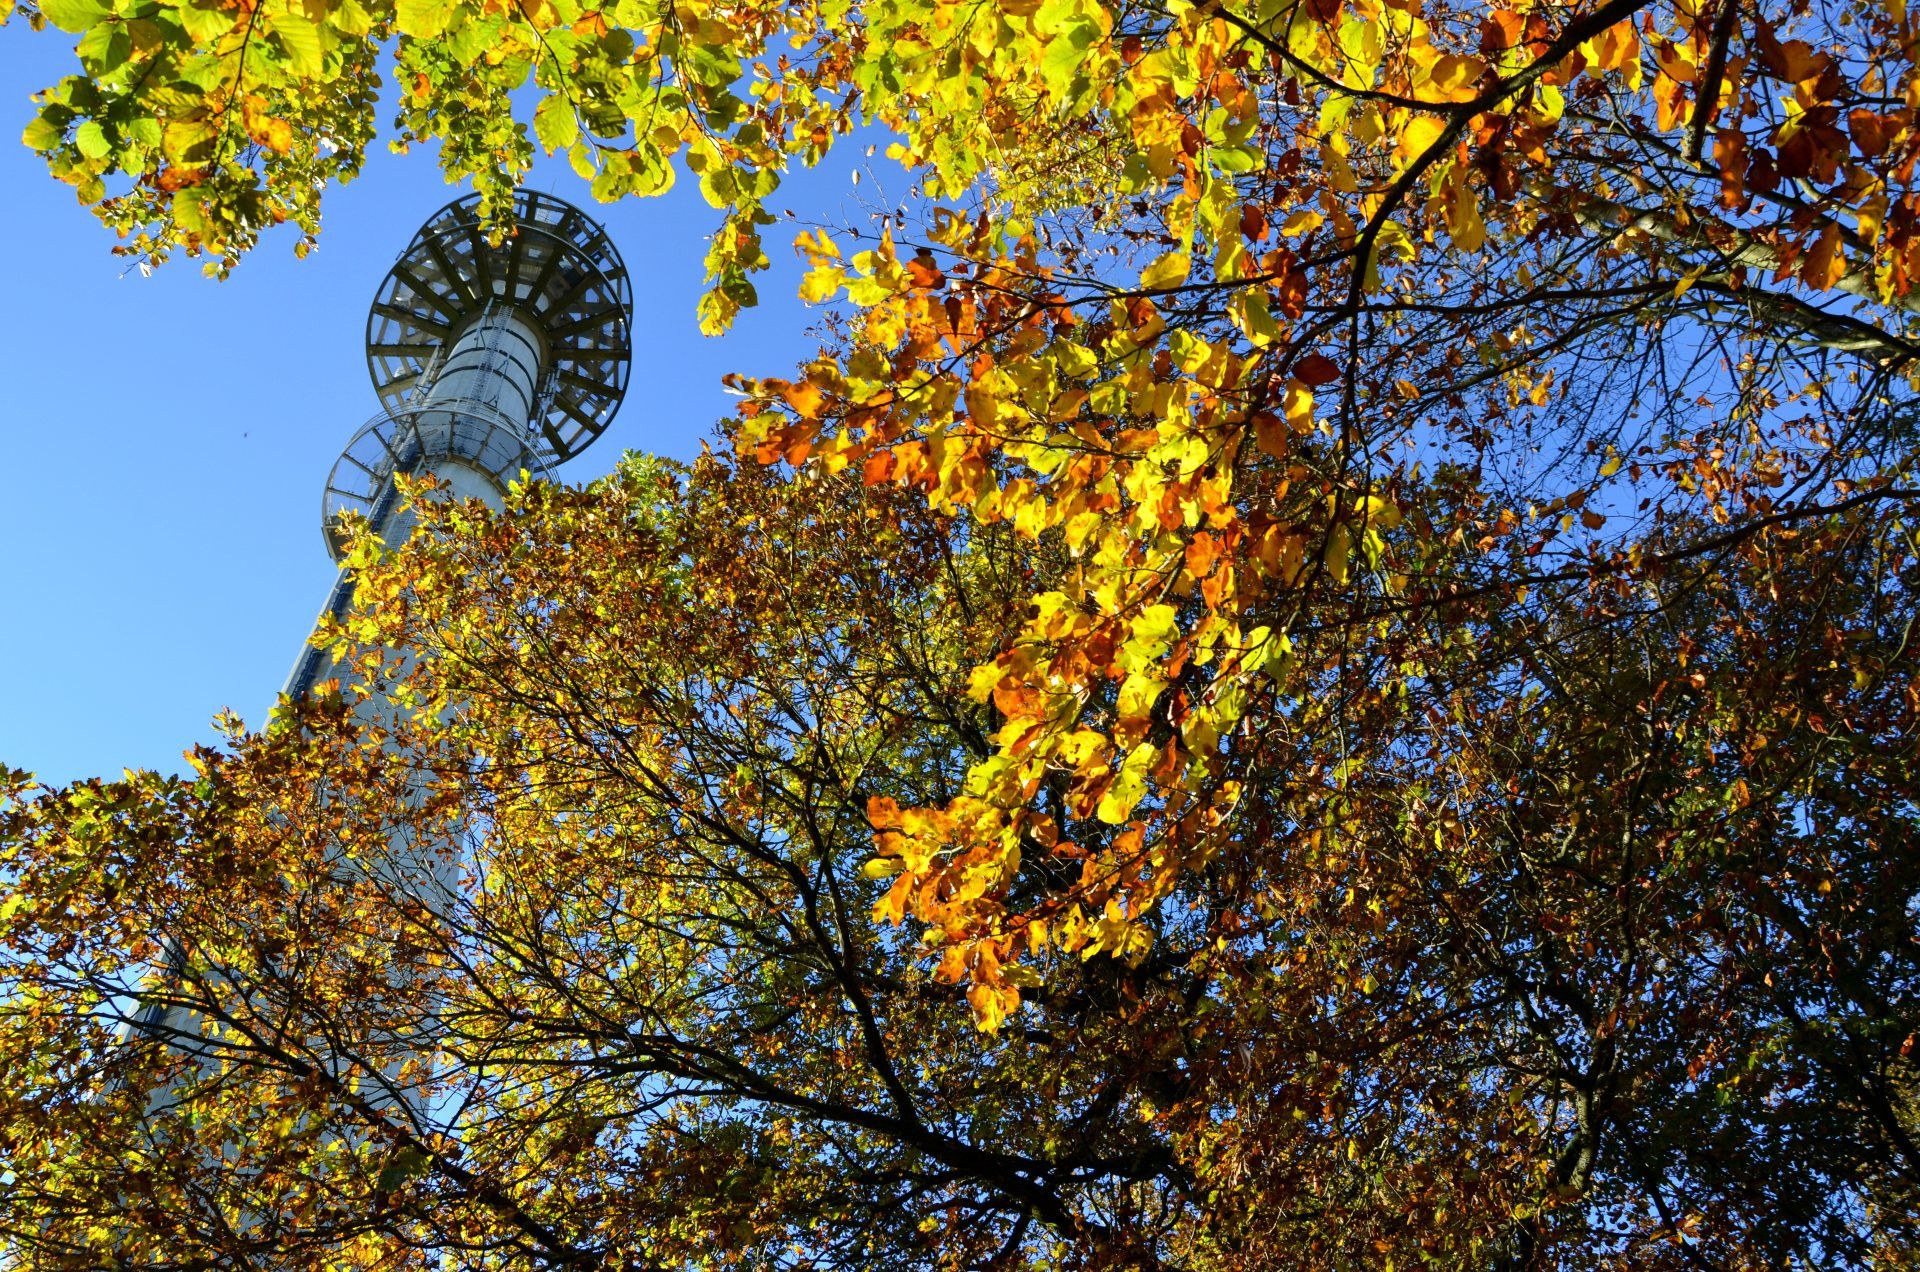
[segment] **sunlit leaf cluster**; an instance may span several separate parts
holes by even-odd
[[[147,262],[182,247],[226,264],[278,219],[314,232],[321,190],[359,163],[386,78],[398,128],[501,208],[538,146],[565,153],[603,199],[694,181],[722,215],[698,322],[717,331],[753,299],[782,175],[856,134],[906,194],[793,233],[821,347],[798,368],[744,368],[714,455],[685,470],[635,459],[584,491],[529,482],[495,512],[415,490],[422,531],[403,546],[363,533],[350,559],[359,607],[322,631],[339,683],[200,761],[202,778],[14,787],[5,820],[4,1168],[18,1185],[0,1226],[32,1258],[175,1266],[200,1260],[631,1266],[1259,1268],[1905,1266],[1920,1230],[1917,686],[1920,160],[1914,18],[1891,3],[943,0],[628,6],[435,0],[202,9],[66,0],[28,13],[79,35],[83,73],[48,92],[27,137]]]

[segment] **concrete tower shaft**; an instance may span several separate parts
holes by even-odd
[[[481,313],[453,343],[431,382],[421,389],[422,404],[468,401],[485,402],[504,415],[531,425],[546,367],[546,341],[538,321],[506,305],[496,305]]]

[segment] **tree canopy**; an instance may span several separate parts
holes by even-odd
[[[26,138],[147,264],[184,251],[223,271],[278,221],[316,234],[323,190],[357,170],[390,77],[398,128],[503,211],[537,144],[566,152],[600,198],[652,194],[690,173],[719,212],[700,322],[719,330],[752,296],[779,179],[862,130],[883,130],[916,195],[868,220],[800,232],[805,299],[832,307],[819,357],[777,377],[751,368],[713,454],[686,468],[636,458],[582,491],[529,482],[498,512],[423,498],[413,540],[355,550],[358,609],[320,634],[355,674],[197,759],[197,780],[142,774],[48,791],[14,776],[3,817],[0,1232],[32,1264],[1251,1268],[1905,1266],[1920,1243],[1920,804],[1916,804],[1916,265],[1916,28],[1903,3],[1041,0],[617,5],[495,0],[21,0],[28,19],[78,34],[82,73],[49,90]],[[400,864],[418,844],[445,845],[429,881]]]

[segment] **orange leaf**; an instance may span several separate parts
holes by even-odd
[[[1252,417],[1251,422],[1253,426],[1256,443],[1263,452],[1275,458],[1285,458],[1290,448],[1290,431],[1279,417],[1270,412],[1260,412]]]
[[[1846,263],[1841,244],[1840,230],[1837,224],[1830,223],[1801,262],[1801,279],[1810,289],[1825,290],[1834,287],[1846,274]]]
[[[1481,39],[1480,51],[1484,53],[1499,52],[1518,45],[1525,28],[1525,21],[1521,14],[1510,11],[1502,11],[1490,15],[1482,22],[1480,30]]]
[[[1899,126],[1897,121],[1863,108],[1851,111],[1847,119],[1854,144],[1863,156],[1870,159],[1877,158],[1884,154]]]
[[[804,419],[818,418],[824,397],[818,388],[807,382],[795,384],[783,380],[771,379],[765,382],[767,387],[774,389],[793,410]]]

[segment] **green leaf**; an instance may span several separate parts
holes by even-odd
[[[95,76],[105,76],[126,63],[132,51],[132,40],[126,29],[126,24],[117,22],[96,25],[89,29],[76,45],[76,49],[90,73]]]
[[[686,74],[693,80],[717,88],[724,88],[738,79],[742,73],[741,64],[731,49],[721,45],[694,44],[679,60]]]
[[[83,155],[91,159],[99,159],[104,157],[111,151],[111,145],[101,124],[94,120],[88,120],[80,125],[74,136],[75,145]]]
[[[235,27],[235,13],[203,5],[182,5],[176,12],[179,21],[191,39],[197,44],[210,45]]]
[[[541,101],[534,111],[534,129],[541,143],[549,154],[572,146],[579,136],[578,120],[570,102],[563,94],[553,94]]]
[[[1253,150],[1244,146],[1225,146],[1209,148],[1208,158],[1212,166],[1218,171],[1231,174],[1239,174],[1251,171],[1257,166],[1259,158]]]
[[[119,130],[124,140],[132,145],[158,150],[162,144],[162,127],[159,120],[151,116],[141,116],[124,122],[119,125]]]
[[[376,1183],[377,1190],[383,1193],[394,1191],[412,1179],[425,1175],[432,1164],[428,1156],[418,1148],[408,1146],[397,1150],[382,1168]]]
[[[1043,79],[1052,91],[1062,94],[1069,88],[1091,49],[1100,42],[1103,33],[1098,23],[1087,17],[1073,22],[1050,40],[1043,55],[1041,67]]]
[[[597,176],[595,148],[588,144],[577,141],[568,149],[568,160],[577,176],[590,182]]]
[[[450,22],[454,7],[454,0],[397,0],[395,7],[395,24],[401,33],[417,39],[431,39],[443,33]]]
[[[324,70],[323,41],[320,27],[301,13],[283,12],[270,18],[271,31],[279,38],[289,68],[303,78],[319,78]]]
[[[710,170],[702,176],[700,187],[702,195],[712,207],[723,209],[733,204],[740,195],[734,176],[734,170],[730,167],[723,166]]]
[[[675,178],[673,165],[665,160],[653,146],[640,144],[631,152],[629,160],[633,169],[632,191],[642,196],[651,196],[665,193],[672,188]]]
[[[475,16],[471,14],[447,33],[445,48],[457,61],[469,64],[477,63],[496,45],[506,27],[504,16]]]
[[[20,139],[30,149],[43,152],[54,148],[59,145],[64,136],[64,130],[43,116],[37,116],[27,124]]]
[[[112,12],[111,5],[104,0],[41,0],[40,8],[44,16],[59,29],[74,33],[81,33],[109,16]]]

